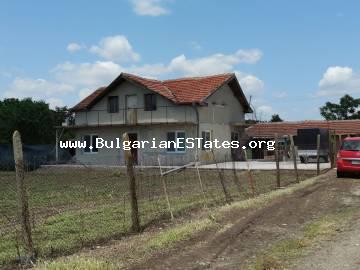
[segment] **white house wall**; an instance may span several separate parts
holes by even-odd
[[[118,127],[84,128],[77,130],[76,135],[76,140],[82,140],[84,135],[89,135],[94,134],[107,141],[114,141],[119,137],[122,144],[122,134],[126,132],[129,133],[136,133],[138,141],[151,141],[155,137],[157,143],[167,140],[167,132],[176,131],[185,131],[187,137],[196,137],[196,126],[192,125],[153,125],[149,128],[148,126]],[[195,160],[195,149],[188,149],[183,153],[168,153],[166,149],[151,149],[151,145],[145,145],[145,149],[138,149],[138,157],[139,165],[158,165],[158,156],[160,156],[162,165],[181,165]],[[124,158],[124,149],[109,148],[100,148],[97,153],[86,153],[81,149],[76,149],[76,160],[80,163],[90,165],[125,165]]]
[[[190,125],[186,125],[178,123],[166,124],[154,124],[148,125],[87,127],[76,129],[76,135],[79,140],[85,135],[95,134],[106,140],[114,140],[125,132],[138,134],[138,140],[146,140],[150,141],[155,137],[157,141],[166,140],[167,131],[185,131],[187,137],[196,137],[198,130],[195,109],[191,106],[176,106],[170,101],[157,94],[157,110],[150,112],[143,112],[145,118],[150,118],[150,113],[156,115],[166,123],[166,119],[178,120],[180,115],[186,115],[188,119],[192,119],[194,124]],[[244,129],[232,124],[244,122],[244,109],[228,85],[224,85],[206,100],[208,106],[198,106],[199,118],[199,137],[203,131],[210,131],[212,136],[212,140],[216,138],[220,141],[231,141],[231,132],[239,132],[240,138]],[[138,149],[138,156],[139,164],[146,165],[157,165],[157,158],[159,154],[162,158],[164,165],[181,165],[194,160],[195,156],[195,149],[187,149],[185,153],[167,153],[166,149],[151,149],[148,147],[144,149]],[[93,113],[93,121],[97,122],[98,117],[96,111],[102,111],[107,115],[107,96],[119,96],[119,108],[125,108],[125,102],[126,96],[136,94],[138,98],[138,107],[144,107],[144,94],[153,93],[149,90],[140,87],[127,82],[124,82],[106,96],[95,105],[93,107],[87,117]],[[91,164],[118,165],[124,165],[123,153],[123,149],[99,149],[99,153],[85,153],[79,148],[76,153],[76,158],[80,163]],[[230,160],[231,156],[231,149],[226,149],[223,148],[214,150],[216,161]],[[209,163],[213,162],[213,156],[211,151],[205,151],[198,148],[200,160],[205,163]],[[164,106],[170,106],[175,109],[170,113],[165,114],[160,108]],[[77,124],[81,119],[82,115],[77,112]],[[100,123],[106,123],[106,119],[100,119]]]
[[[238,132],[240,137],[244,131],[244,128],[233,125],[236,123],[244,123],[245,119],[244,114],[244,110],[238,99],[234,95],[232,90],[228,85],[224,85],[206,100],[208,106],[204,107],[199,107],[200,136],[202,131],[211,131],[212,140],[217,139],[220,141],[231,141],[231,132]],[[231,159],[231,149],[220,148],[214,151],[215,153],[215,158],[220,161]],[[202,151],[201,157],[205,161],[207,160],[212,161],[212,154],[207,151]]]
[[[138,108],[136,111],[136,117],[139,124],[153,123],[156,122],[165,123],[169,122],[171,123],[196,122],[196,115],[193,107],[186,105],[178,106],[171,101],[157,94],[156,102],[157,104],[157,110],[153,111],[144,111],[144,95],[154,93],[154,92],[128,82],[123,82],[115,89],[109,93],[100,100],[87,112],[76,112],[75,119],[75,124],[80,126],[85,125],[90,125],[121,124],[125,124],[125,120],[126,96],[131,95],[137,95]],[[119,96],[119,113],[107,113],[107,104],[109,96]]]

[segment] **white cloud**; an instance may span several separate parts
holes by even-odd
[[[261,59],[262,53],[258,50],[254,49],[252,50],[239,50],[232,54],[223,54],[219,53],[204,57],[192,59],[187,59],[185,55],[181,55],[175,58],[170,62],[169,67],[170,70],[182,72],[183,74],[192,76],[205,75],[219,73],[228,72],[233,70],[235,65],[242,63],[254,64]]]
[[[61,98],[67,94],[71,93],[76,90],[71,84],[52,82],[42,79],[16,78],[9,86],[4,94],[4,98],[25,98],[30,97],[36,100],[44,100],[49,103],[51,108],[55,108],[55,106],[63,106],[63,102]]]
[[[319,85],[320,87],[332,85],[343,82],[348,80],[352,77],[353,73],[352,69],[348,67],[344,67],[337,66],[333,67],[329,67],[325,73],[324,74],[322,79],[320,80]]]
[[[322,79],[319,82],[319,87],[317,91],[317,96],[337,96],[345,94],[360,93],[360,72],[354,72],[351,67],[332,66],[327,69],[323,75]]]
[[[140,56],[138,53],[134,52],[131,45],[126,37],[122,35],[117,35],[115,36],[111,36],[101,39],[98,45],[91,46],[90,52],[94,53],[108,60],[119,62],[131,62],[140,60]]]
[[[62,107],[64,106],[64,102],[61,99],[57,98],[49,98],[44,101],[50,105],[48,106],[52,109],[55,109],[57,107]]]
[[[121,66],[113,62],[109,61],[98,61],[94,63],[82,63],[78,64],[69,62],[67,62],[60,64],[52,70],[56,80],[60,81],[64,83],[73,85],[76,87],[95,89],[101,86],[109,84],[113,80],[124,70]]]
[[[116,60],[89,62],[78,63],[68,62],[60,63],[50,71],[51,78],[49,80],[39,79],[30,79],[19,77],[10,84],[6,92],[6,97],[32,97],[35,99],[44,99],[49,101],[54,106],[59,106],[63,105],[62,98],[68,102],[72,99],[71,96],[77,96],[82,99],[99,87],[107,85],[113,81],[121,72],[128,72],[152,78],[173,78],[181,76],[197,76],[229,72],[234,72],[236,65],[243,63],[253,64],[260,60],[263,55],[259,49],[239,50],[230,54],[225,54],[219,53],[207,56],[195,58],[188,58],[184,55],[177,56],[167,63],[147,64],[139,65],[135,64],[127,65],[120,64],[120,62],[139,60],[140,56],[134,52],[126,37],[122,36],[115,36],[102,39],[98,46],[91,47],[91,51],[100,55],[103,57]],[[262,92],[264,85],[262,81],[253,75],[244,73],[237,71],[237,75],[244,90],[247,94],[258,95]],[[75,95],[68,95],[69,92],[77,94]],[[76,46],[72,46],[72,50],[76,50]]]
[[[168,9],[163,6],[164,0],[131,0],[133,7],[134,12],[138,15],[145,16],[157,16],[164,15],[170,13]]]
[[[262,113],[269,114],[273,113],[273,108],[271,106],[267,105],[262,105],[258,107],[257,110],[258,113]]]
[[[161,64],[156,64],[140,66],[134,66],[129,68],[130,71],[140,75],[155,77],[170,74],[174,74],[182,76],[194,76],[209,75],[218,73],[233,72],[236,65],[243,63],[250,64],[254,64],[260,60],[262,56],[262,52],[257,49],[241,50],[241,49],[232,54],[225,54],[219,53],[199,58],[189,59],[183,54],[172,59],[167,65],[160,63]]]
[[[70,43],[69,45],[68,43],[67,50],[71,53],[73,53],[85,48],[85,46],[83,45],[81,45],[77,43]]]
[[[261,105],[256,107],[256,112],[258,120],[263,121],[267,119],[270,119],[271,115],[275,114],[273,108],[269,105]]]
[[[262,93],[264,88],[264,82],[255,76],[250,74],[243,73],[239,71],[236,71],[235,73],[243,90],[247,96],[251,96],[250,95],[254,96],[258,95]]]

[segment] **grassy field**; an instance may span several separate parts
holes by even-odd
[[[130,229],[130,207],[127,178],[124,170],[118,169],[67,168],[44,168],[26,173],[26,181],[28,186],[34,242],[39,257],[44,258],[70,254],[83,247],[99,243],[128,234]],[[219,172],[215,170],[200,170],[205,193],[205,200],[200,188],[199,181],[196,170],[188,169],[165,177],[166,179],[171,205],[175,215],[181,215],[195,209],[207,206],[221,205],[225,203],[224,196],[220,182],[220,172],[225,180],[226,187],[234,200],[248,199],[251,195],[248,184],[248,173],[240,170],[235,173],[230,170]],[[15,176],[13,172],[0,172],[0,268],[15,261],[17,257],[17,241],[21,252],[21,241],[17,240],[17,233],[20,229],[17,220],[17,202]],[[169,219],[169,215],[158,170],[151,169],[137,171],[138,192],[141,223],[143,227],[160,220]],[[257,194],[264,193],[276,188],[276,177],[274,171],[254,171],[252,175]],[[294,173],[290,171],[282,171],[281,176],[283,187],[295,181]],[[304,171],[299,174],[302,180],[313,176],[314,172]]]

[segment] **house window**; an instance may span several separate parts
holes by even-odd
[[[98,149],[96,147],[96,140],[98,137],[98,135],[84,135],[84,137],[83,138],[86,143],[86,147],[84,148],[84,152],[87,153],[97,153],[98,151]]]
[[[176,131],[172,132],[168,132],[167,135],[167,139],[168,145],[167,152],[174,153],[181,153],[185,152],[185,145],[186,135],[184,131]],[[176,145],[178,139],[179,141],[178,145]]]
[[[154,94],[145,94],[144,96],[144,100],[145,106],[144,104],[145,111],[151,111],[156,110],[156,95]]]
[[[108,112],[111,113],[115,113],[119,112],[119,103],[118,96],[109,96],[108,99]]]
[[[205,148],[205,142],[211,141],[211,131],[202,131],[202,150],[210,150],[209,148]]]

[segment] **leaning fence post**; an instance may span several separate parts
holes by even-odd
[[[126,164],[127,168],[127,172],[129,181],[129,189],[131,205],[132,226],[132,230],[136,232],[140,232],[140,223],[138,205],[136,190],[136,180],[134,170],[134,163],[130,148],[129,150],[124,149],[125,159]],[[123,136],[123,141],[129,141],[128,133],[124,133]]]
[[[161,164],[160,160],[160,156],[158,156],[158,160],[160,171],[160,175],[162,183],[164,193],[168,208],[170,215],[172,221],[174,218],[170,202],[167,190],[167,188],[163,173],[162,172]]]
[[[230,204],[232,200],[231,196],[228,191],[226,187],[224,176],[222,172],[220,170],[217,163],[213,149],[211,149],[212,156],[216,166],[216,169],[218,173],[222,187],[225,197],[225,199],[226,203]]]
[[[232,168],[233,176],[233,180],[237,188],[239,194],[241,195],[241,186],[237,175],[236,168],[236,162],[234,158],[232,156]]]
[[[297,161],[295,147],[293,136],[294,135],[290,135],[291,148],[293,160],[295,173],[296,177],[296,181],[299,183],[300,182],[299,179],[298,171],[297,166]]]
[[[21,222],[22,232],[22,236],[24,240],[26,254],[31,260],[35,259],[35,255],[33,243],[32,236],[30,221],[30,217],[28,200],[28,196],[25,183],[24,164],[22,145],[21,136],[19,132],[15,131],[13,135],[13,146],[14,156],[16,175],[17,189],[19,204],[19,213]]]
[[[280,166],[279,161],[280,163],[279,148],[278,135],[276,132],[275,137],[275,151],[276,167],[276,171],[277,183],[277,187],[279,188],[281,187],[280,172]]]
[[[317,175],[321,174],[320,173],[320,134],[317,134]]]
[[[204,206],[206,206],[206,197],[202,182],[201,176],[198,165],[198,162],[200,162],[198,157],[198,153],[196,151],[195,158],[195,166],[197,173],[198,178],[200,187],[204,202]]]
[[[244,154],[247,167],[248,175],[249,186],[250,186],[252,192],[252,196],[255,196],[255,186],[254,188],[253,178],[251,172],[250,166],[249,164],[246,150],[244,150]]]

